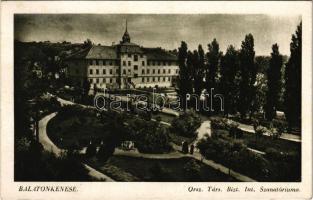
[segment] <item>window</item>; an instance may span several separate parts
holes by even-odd
[[[134,70],[138,70],[138,65],[134,65]]]
[[[106,69],[103,69],[103,74],[106,74]]]
[[[99,65],[103,65],[103,61],[101,60],[99,60]]]
[[[93,70],[91,68],[89,71],[89,74],[93,74]]]
[[[131,54],[128,54],[128,57],[131,57]]]
[[[160,60],[158,63],[159,67],[161,64]]]
[[[150,69],[147,69],[147,74],[150,74]]]
[[[144,77],[142,77],[142,81],[144,84],[145,80],[144,82]]]
[[[105,60],[102,61],[104,66],[105,64],[106,66],[106,61]]]
[[[119,69],[116,69],[116,74],[119,74],[120,70],[119,72]]]
[[[99,79],[97,77],[96,82],[97,83],[99,83]]]
[[[158,69],[158,74],[160,74],[160,69]]]
[[[142,74],[145,74],[145,70],[143,68],[142,70]]]
[[[155,82],[155,77],[153,77],[152,80],[152,82]]]
[[[152,65],[155,66],[155,62],[153,60]]]
[[[112,83],[112,78],[110,78],[110,83]]]
[[[131,66],[131,61],[128,61],[128,66]]]
[[[96,65],[99,65],[99,61],[97,59],[96,61]]]
[[[168,71],[169,75],[171,72],[171,70],[169,68]]]
[[[172,80],[171,79],[171,77],[168,77],[168,81]]]
[[[163,74],[167,73],[166,72],[165,68],[164,70],[163,68]]]
[[[160,81],[160,77],[158,77],[158,81]]]
[[[147,65],[150,66],[150,61],[147,61]]]
[[[92,60],[89,60],[89,64],[92,65],[93,64]]]
[[[93,79],[89,79],[89,81],[92,85],[93,82]]]
[[[147,78],[147,82],[150,82],[150,78],[148,76]]]
[[[134,55],[134,61],[138,61],[138,55]]]
[[[126,66],[126,61],[123,61],[123,66]]]
[[[164,83],[166,81],[164,76],[163,79]]]
[[[110,70],[110,74],[113,74],[113,70],[111,68]]]
[[[99,74],[99,69],[96,69],[96,74]]]
[[[131,73],[131,69],[128,69],[128,72]]]
[[[176,69],[176,74],[178,74],[178,69]]]
[[[155,70],[154,68],[152,73],[155,74]]]
[[[126,70],[124,68],[123,73],[124,74],[126,74]]]
[[[138,74],[134,74],[134,78],[137,78],[138,76]]]
[[[145,61],[142,61],[142,66],[145,66]]]
[[[109,61],[109,65],[112,66],[113,65],[112,61]]]
[[[93,65],[96,65],[96,60],[93,60]]]

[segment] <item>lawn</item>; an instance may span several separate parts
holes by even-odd
[[[88,145],[91,140],[99,143],[101,140],[105,140],[108,136],[110,134],[109,130],[105,130],[104,125],[94,116],[79,116],[73,115],[65,119],[61,119],[57,114],[56,116],[48,122],[47,129],[47,133],[50,139],[60,148],[65,148],[63,149],[72,148],[79,149],[83,147]]]
[[[95,162],[92,165],[97,169],[109,175],[114,179],[120,181],[166,181],[170,182],[191,181],[186,175],[184,171],[184,165],[194,158],[187,157],[175,159],[154,159],[138,158],[122,156],[114,156],[109,159],[105,165]],[[238,181],[228,176],[206,165],[201,163],[200,161],[196,161],[200,168],[200,172],[198,181],[215,182],[221,182]],[[156,174],[155,169],[157,165],[162,168],[161,173],[163,175]]]

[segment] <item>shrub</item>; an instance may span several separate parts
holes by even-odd
[[[237,127],[239,127],[239,124],[235,122],[233,122],[228,125],[229,133],[230,136],[236,138],[241,138],[243,134],[241,130]]]
[[[172,121],[172,128],[173,132],[186,137],[194,137],[197,135],[196,130],[200,127],[201,123],[201,119],[196,113],[192,111],[188,111],[176,118]]]
[[[219,129],[228,130],[229,126],[227,120],[228,119],[222,118],[215,118],[211,119],[211,127],[214,129]]]
[[[96,146],[92,143],[87,146],[86,155],[89,159],[90,158],[96,155],[97,151]]]
[[[255,129],[255,131],[256,137],[260,137],[264,135],[267,131],[266,127],[261,126],[257,126]]]
[[[273,119],[272,122],[274,127],[278,129],[276,130],[281,133],[285,132],[288,126],[287,122],[281,120]]]
[[[276,128],[270,128],[269,132],[270,136],[274,139],[277,139],[281,137],[282,133],[283,132],[279,132]]]

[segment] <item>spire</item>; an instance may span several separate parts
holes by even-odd
[[[128,28],[127,19],[126,20],[126,25],[125,32],[122,38],[122,42],[124,43],[128,42],[129,43],[130,42],[130,38],[127,28]]]

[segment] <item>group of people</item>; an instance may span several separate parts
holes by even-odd
[[[185,141],[183,141],[182,144],[182,152],[186,154],[188,153],[193,154],[194,152],[194,148],[195,148],[194,144],[191,144],[190,147],[190,149],[188,143]]]

